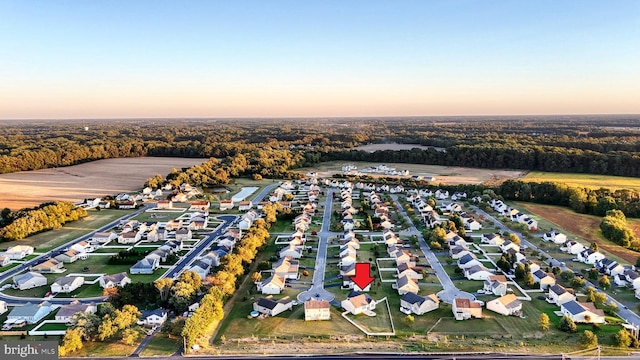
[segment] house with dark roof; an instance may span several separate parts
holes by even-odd
[[[15,306],[12,310],[7,316],[5,323],[18,323],[23,321],[30,324],[36,323],[48,315],[52,310],[51,306],[48,302],[44,302],[39,304],[35,304],[30,302],[28,302],[21,306]]]
[[[439,300],[435,294],[431,294],[427,296],[420,296],[413,293],[409,292],[402,295],[401,300],[400,307],[408,310],[412,313],[417,315],[421,315],[428,312],[439,308]]]
[[[159,266],[159,258],[143,258],[131,267],[129,271],[132,274],[152,274]]]
[[[569,316],[574,322],[579,323],[595,323],[600,324],[605,323],[605,316],[603,310],[596,309],[593,303],[581,303],[574,300],[562,304],[560,309],[563,314]]]
[[[559,306],[567,302],[576,300],[576,296],[572,293],[568,291],[562,286],[558,284],[549,287],[549,291],[546,300],[547,302],[555,304]]]
[[[554,275],[551,273],[547,273],[541,270],[538,270],[532,273],[533,277],[535,283],[539,284],[540,288],[540,289],[544,290],[556,284],[556,280]]]
[[[28,272],[23,274],[17,275],[13,277],[13,287],[17,289],[23,290],[46,285],[48,280],[44,276],[39,273],[32,272]]]
[[[61,306],[55,316],[55,320],[61,322],[69,323],[72,319],[75,314],[87,313],[94,314],[97,312],[97,307],[95,303],[87,304],[83,304],[76,300],[69,304]]]
[[[137,323],[142,326],[153,327],[162,326],[167,319],[167,314],[166,310],[159,308],[152,310],[145,310],[141,311],[141,315],[140,319]]]
[[[110,275],[103,275],[100,279],[100,285],[102,288],[121,287],[125,286],[127,284],[131,283],[131,279],[126,272]]]
[[[272,295],[266,297],[260,298],[255,302],[253,304],[253,310],[265,315],[270,316],[276,316],[281,313],[287,310],[292,310],[293,304],[293,300],[287,296],[279,300],[275,300]]]
[[[483,285],[483,289],[485,292],[489,292],[493,294],[498,296],[502,296],[506,295],[507,289],[507,278],[503,275],[491,275],[484,281]]]
[[[419,292],[419,287],[416,281],[412,278],[408,276],[402,276],[397,279],[396,284],[396,288],[400,296],[408,292],[415,293]]]
[[[84,277],[80,276],[67,276],[65,277],[58,278],[55,282],[51,284],[51,292],[55,294],[60,293],[69,293],[75,290],[80,287],[84,284]]]

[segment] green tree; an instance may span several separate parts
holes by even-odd
[[[526,273],[524,264],[519,263],[516,265],[515,272],[515,278],[518,279],[524,279]]]
[[[597,346],[598,344],[598,339],[596,335],[591,331],[589,330],[585,330],[581,336],[580,342],[587,348],[592,348]]]
[[[548,331],[550,326],[550,321],[549,317],[546,313],[542,313],[540,316],[539,321],[539,326],[540,330],[544,331]]]
[[[594,268],[590,268],[587,274],[588,278],[592,281],[597,281],[600,274],[598,270]]]

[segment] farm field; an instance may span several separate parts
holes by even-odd
[[[401,170],[409,170],[412,175],[434,176],[436,179],[433,183],[452,184],[479,184],[487,182],[494,184],[502,180],[522,178],[526,172],[518,170],[505,170],[483,169],[429,165],[394,163],[386,163],[387,166]],[[360,168],[380,165],[380,163],[366,162],[331,161],[319,164],[314,167],[297,169],[296,171],[301,173],[314,172],[318,172],[319,176],[330,176],[334,174],[341,173],[341,167],[347,163],[352,164]],[[376,174],[368,174],[366,175],[379,176]]]
[[[523,181],[542,182],[556,182],[568,184],[568,186],[592,188],[596,189],[602,187],[608,188],[612,190],[621,189],[628,189],[638,191],[640,191],[640,178],[601,175],[589,174],[563,173],[531,171],[522,179]]]
[[[640,254],[636,252],[626,249],[603,238],[600,233],[599,226],[601,218],[597,216],[576,213],[570,209],[558,206],[545,205],[523,202],[516,202],[516,206],[520,207],[533,214],[548,221],[556,226],[557,229],[564,230],[575,235],[589,243],[596,242],[600,248],[621,258],[630,263],[634,263]],[[630,218],[630,224],[635,228],[636,236],[640,235],[640,222],[636,220],[632,222]]]
[[[166,157],[141,157],[139,158],[120,158],[100,160],[73,166],[4,174],[0,174],[0,207],[15,210],[23,208],[36,206],[44,202],[57,200],[78,201],[86,198],[97,197],[136,190],[141,188],[146,179],[157,174],[166,175],[174,168],[181,168],[203,163],[207,159]]]

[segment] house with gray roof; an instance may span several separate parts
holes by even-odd
[[[48,315],[52,310],[51,306],[48,302],[44,302],[40,304],[35,304],[28,302],[21,306],[15,306],[12,310],[8,315],[5,323],[18,323],[23,321],[27,323],[36,323]]]
[[[130,268],[130,274],[152,274],[159,266],[159,258],[145,258],[140,260]]]
[[[83,304],[76,300],[70,304],[64,305],[59,309],[55,316],[55,320],[58,321],[67,323],[71,322],[72,319],[75,314],[87,313],[94,314],[97,312],[97,307],[95,303],[87,304]]]
[[[80,287],[84,284],[84,277],[80,276],[68,276],[64,277],[58,278],[55,282],[51,284],[51,292],[55,294],[58,293],[69,293],[75,290]]]
[[[287,296],[279,300],[275,300],[271,295],[267,297],[259,298],[253,305],[253,309],[258,312],[265,315],[270,316],[275,316],[287,310],[292,310],[293,305],[293,301]]]
[[[42,274],[34,272],[28,272],[23,274],[17,275],[13,277],[13,287],[17,289],[23,290],[46,285],[48,280]]]
[[[131,283],[131,279],[125,271],[120,273],[111,275],[103,275],[100,279],[100,285],[102,288],[121,287],[125,286],[127,284]]]
[[[409,292],[408,292],[401,296],[401,304],[400,302],[401,309],[403,308],[408,310],[412,313],[417,315],[421,315],[425,313],[439,308],[439,300],[434,293],[427,296],[422,296]]]

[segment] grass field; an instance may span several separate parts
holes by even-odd
[[[145,348],[140,355],[144,357],[149,356],[168,356],[174,354],[182,345],[182,339],[178,338],[174,338],[169,336],[162,333],[157,333],[151,340]]]
[[[556,229],[572,234],[584,240],[583,242],[587,245],[595,241],[600,248],[620,258],[629,263],[634,263],[640,254],[624,248],[603,238],[599,229],[601,218],[597,216],[576,213],[570,209],[558,206],[544,205],[525,202],[516,202],[515,205],[533,214],[535,219],[543,219],[547,221]],[[629,221],[634,226],[639,223],[636,221]],[[636,236],[640,235],[636,232]]]
[[[563,173],[531,171],[522,179],[523,181],[542,182],[557,182],[566,184],[575,187],[581,187],[597,189],[602,187],[612,189],[610,190],[623,189],[629,189],[637,191],[640,191],[640,178],[587,174]]]
[[[60,229],[56,229],[31,236],[25,239],[17,241],[6,242],[2,244],[2,248],[17,245],[29,245],[35,247],[38,252],[47,251],[95,230],[131,212],[133,210],[114,210],[108,209],[99,211],[92,210],[88,211],[88,216],[84,219],[69,223]]]

